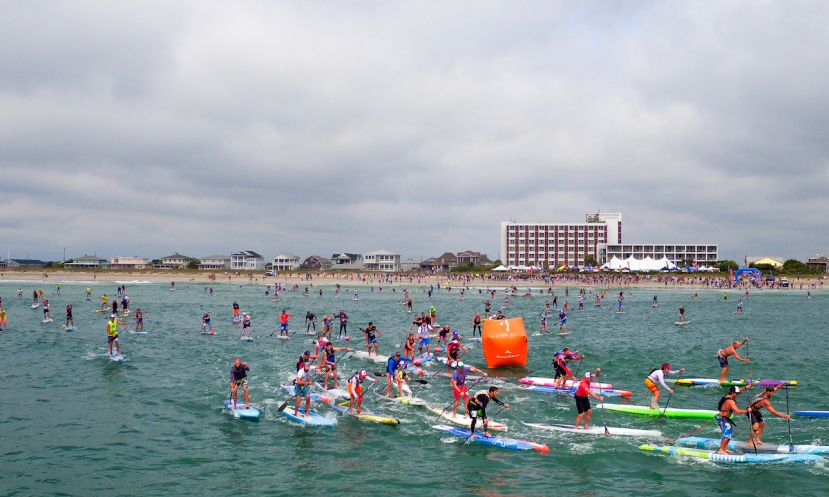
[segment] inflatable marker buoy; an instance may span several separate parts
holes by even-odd
[[[513,318],[500,320],[488,319],[483,321],[482,337],[481,341],[484,356],[488,368],[495,368],[509,366],[526,366],[528,350],[527,336],[522,318]]]

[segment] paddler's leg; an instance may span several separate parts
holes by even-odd
[[[727,358],[724,358],[718,354],[717,358],[719,362],[721,368],[721,372],[719,380],[721,383],[726,381],[729,366]]]
[[[244,392],[245,408],[249,408],[249,393],[248,389],[247,382],[243,383]],[[234,406],[235,408],[235,404],[234,402]]]
[[[719,413],[715,418],[719,422],[722,433],[721,439],[721,443],[717,453],[726,454],[731,454],[732,452],[727,449],[728,444],[733,436],[733,427],[730,422],[720,417]]]
[[[387,389],[386,396],[389,397],[391,396],[392,376],[391,374],[387,372],[386,374],[387,380]]]
[[[231,384],[231,397],[233,404],[233,408],[236,409],[237,399],[237,385],[234,380]]]

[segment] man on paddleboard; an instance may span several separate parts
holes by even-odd
[[[486,408],[490,400],[508,409],[510,405],[496,398],[499,391],[498,387],[489,387],[489,392],[480,392],[473,397],[467,402],[466,407],[469,416],[472,418],[470,430],[470,437],[474,437],[477,419],[480,417],[483,422],[483,433],[484,437],[490,437],[488,430],[488,420]]]
[[[766,425],[761,411],[764,407],[772,414],[783,419],[789,420],[791,415],[777,412],[770,403],[770,399],[778,389],[789,386],[786,384],[779,384],[775,386],[766,387],[764,391],[752,398],[749,404],[750,413],[749,418],[752,425],[753,439],[748,442],[751,446],[763,444],[761,438]]]
[[[243,389],[245,404],[245,408],[249,408],[249,396],[247,382],[247,371],[249,371],[249,367],[247,363],[241,361],[239,357],[236,357],[233,365],[230,371],[230,386],[233,405],[233,409],[237,409],[237,403],[238,389],[241,385]]]
[[[586,357],[576,352],[572,352],[567,346],[561,350],[556,352],[553,357],[553,364],[555,372],[555,388],[564,388],[565,382],[568,377],[575,382],[576,380],[567,366],[569,362],[582,360]]]
[[[387,383],[387,389],[386,396],[391,396],[391,388],[393,383],[397,385],[400,396],[404,396],[403,388],[402,384],[403,380],[400,376],[399,373],[405,370],[405,366],[401,363],[406,362],[411,363],[411,360],[407,357],[402,357],[399,351],[388,359],[386,369]]]
[[[749,412],[751,408],[748,410],[739,409],[735,401],[740,391],[737,387],[732,386],[726,395],[721,398],[718,404],[718,413],[714,418],[718,423],[721,429],[721,443],[717,453],[726,454],[733,453],[726,448],[733,437],[733,428],[734,424],[732,418],[733,414],[745,414]]]
[[[365,369],[360,371],[355,371],[348,380],[348,391],[350,398],[348,411],[351,412],[356,404],[356,412],[360,414],[364,395],[363,382],[367,379],[372,382],[376,382],[377,380],[368,377]]]
[[[727,374],[729,367],[728,358],[733,356],[738,361],[746,363],[751,361],[747,358],[743,358],[738,355],[737,349],[747,344],[749,338],[747,338],[742,341],[734,341],[728,346],[718,350],[716,356],[720,366],[722,368],[719,380],[721,383],[726,381]]]
[[[310,370],[310,362],[304,362],[302,368],[298,371],[294,387],[294,392],[296,396],[295,407],[296,416],[300,416],[300,411],[299,407],[303,396],[305,400],[305,409],[304,416],[309,416],[310,408],[310,386],[312,383],[312,379],[309,372]]]
[[[594,398],[599,401],[603,401],[603,397],[593,393],[590,389],[590,385],[593,379],[600,376],[601,369],[597,368],[594,373],[587,372],[581,380],[574,396],[577,410],[577,416],[575,422],[574,428],[579,430],[579,425],[584,418],[583,430],[588,430],[592,411],[588,396]]]
[[[664,376],[666,374],[670,374],[674,375],[684,373],[685,369],[683,368],[679,370],[671,370],[671,365],[668,363],[663,363],[660,368],[653,369],[646,378],[644,382],[645,386],[648,388],[652,395],[651,404],[650,403],[652,409],[658,409],[658,400],[660,396],[660,392],[658,384],[661,384],[671,395],[675,392],[665,383]]]
[[[111,314],[110,319],[106,324],[106,328],[108,339],[109,355],[112,356],[113,346],[114,342],[117,354],[115,355],[120,355],[120,346],[118,338],[118,333],[117,328],[119,324],[127,325],[127,323],[118,320],[116,314]]]

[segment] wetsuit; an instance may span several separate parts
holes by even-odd
[[[505,405],[499,399],[490,397],[487,393],[482,392],[469,399],[467,403],[467,408],[472,419],[470,432],[474,433],[478,416],[483,420],[485,431],[487,426],[488,418],[486,412],[486,408],[490,400],[491,400],[500,405]]]

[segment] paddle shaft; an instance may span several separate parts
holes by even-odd
[[[662,412],[663,417],[664,416],[669,404],[673,394],[671,393],[668,398]],[[684,373],[680,373],[677,379],[677,381],[679,381]],[[674,387],[676,388],[676,381]]]
[[[794,452],[794,447],[791,430],[790,424],[789,403],[788,385],[785,386],[786,392],[786,400],[787,428],[790,441],[789,448],[790,446],[790,452]]]

